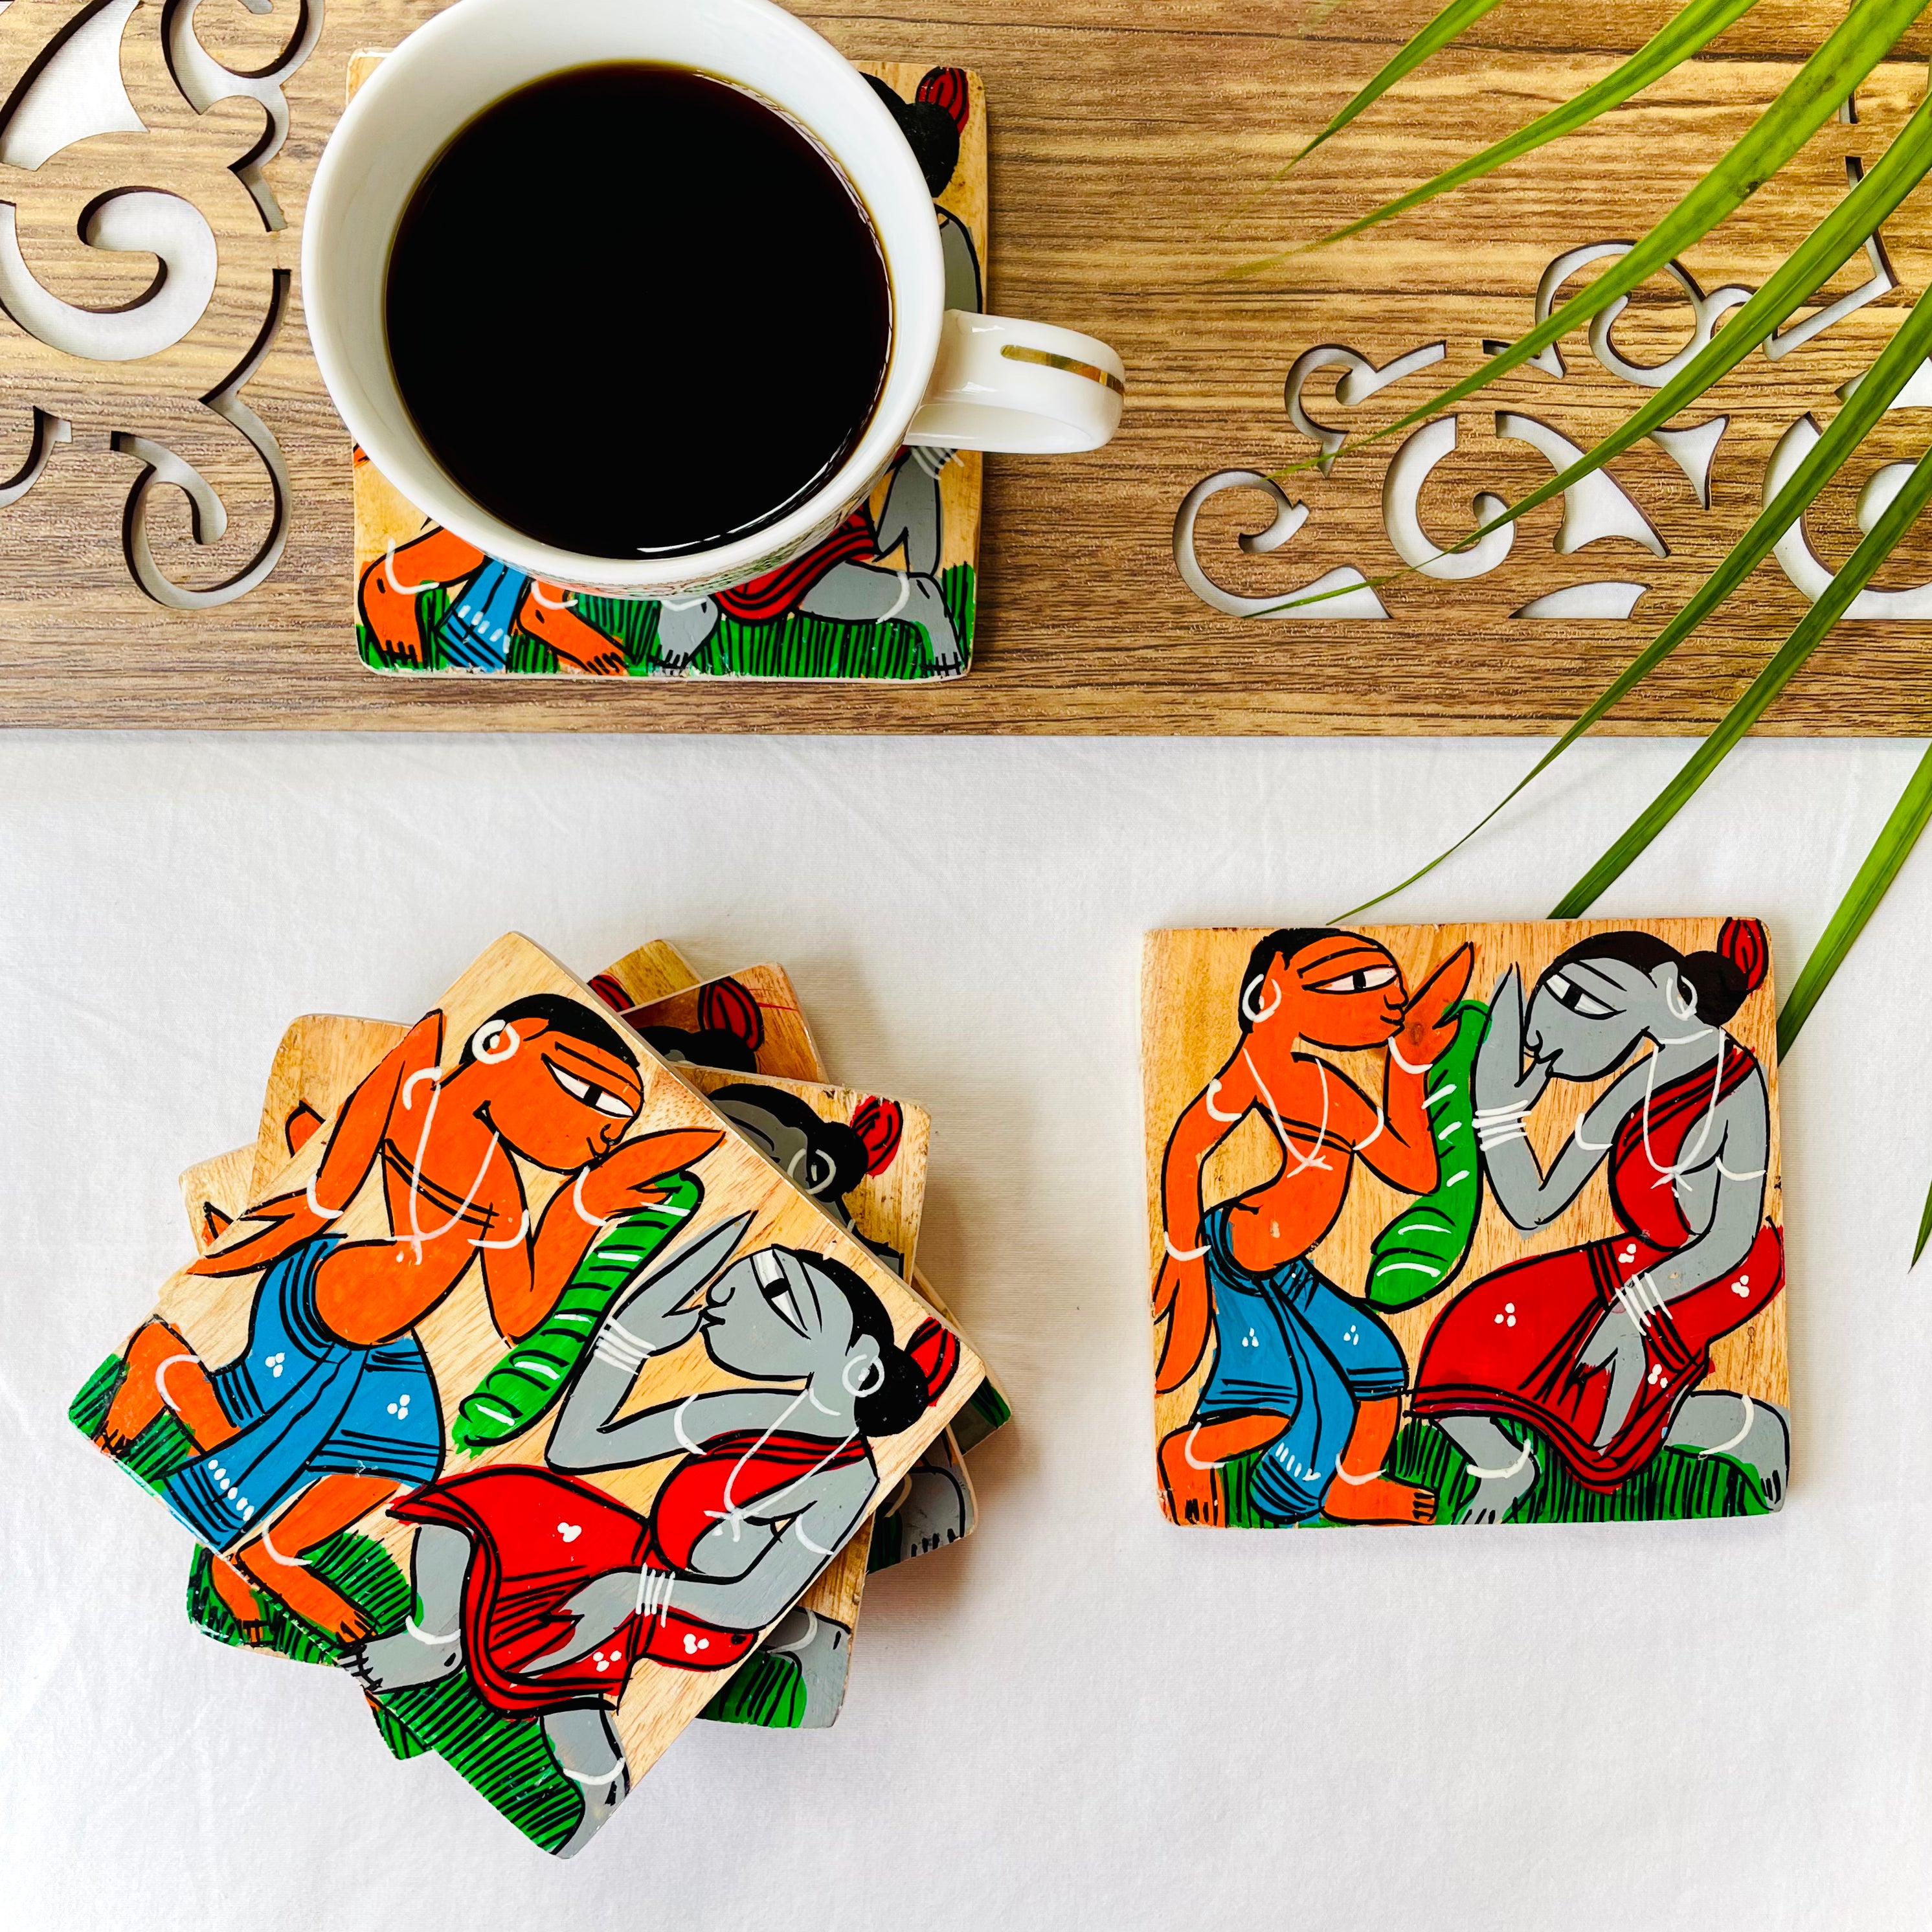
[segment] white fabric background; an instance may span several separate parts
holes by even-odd
[[[1932,1918],[1928,1768],[1932,1275],[1904,1270],[1932,1160],[1932,1016],[1924,958],[1932,853],[1910,867],[1798,1045],[1783,1082],[1797,1460],[1790,1504],[1769,1522],[1590,1530],[1219,1535],[1167,1528],[1152,1492],[1136,1011],[1138,934],[1150,926],[1319,919],[1400,875],[1491,801],[1532,755],[1523,743],[10,737],[0,755],[0,1898],[15,1925],[433,1931],[1197,1927],[1922,1928]],[[922,1259],[1004,1372],[1020,1416],[975,1462],[984,1526],[968,1544],[880,1578],[868,1593],[844,1715],[827,1734],[693,1726],[582,1860],[560,1867],[533,1851],[439,1762],[391,1763],[341,1677],[217,1647],[183,1620],[186,1536],[64,1424],[68,1396],[143,1313],[188,1240],[174,1178],[184,1164],[251,1137],[266,1064],[285,1020],[304,1010],[412,1016],[498,932],[516,927],[586,970],[658,934],[714,971],[770,956],[790,968],[836,1074],[928,1104],[936,1129]],[[1750,744],[1603,904],[1612,913],[1762,912],[1787,983],[1919,754],[1917,745]],[[1539,915],[1682,758],[1681,745],[1594,744],[1392,916]]]

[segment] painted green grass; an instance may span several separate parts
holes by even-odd
[[[192,1459],[196,1451],[191,1438],[172,1414],[164,1411],[140,1437],[126,1456],[116,1460],[118,1466],[149,1489],[158,1491],[169,1476]],[[72,1424],[92,1440],[102,1425],[122,1374],[123,1359],[116,1354],[106,1358],[88,1379],[69,1405],[68,1418]]]
[[[554,1852],[568,1838],[582,1815],[582,1793],[561,1772],[538,1721],[507,1720],[482,1700],[465,1670],[434,1683],[389,1694],[380,1700],[383,1708],[405,1733],[442,1757],[506,1818],[545,1850]]]
[[[189,1617],[204,1634],[221,1642],[262,1649],[298,1661],[334,1664],[340,1655],[337,1641],[265,1593],[257,1593],[264,1611],[264,1641],[254,1645],[213,1586],[212,1554],[197,1544],[190,1566],[186,1597]],[[412,1608],[412,1594],[407,1578],[382,1545],[369,1538],[345,1530],[306,1553],[305,1563],[313,1573],[338,1590],[368,1618],[372,1629],[382,1632],[398,1627]]]
[[[1498,1426],[1514,1442],[1530,1442],[1540,1474],[1508,1519],[1513,1523],[1591,1523],[1705,1520],[1766,1514],[1754,1482],[1734,1462],[1665,1447],[1612,1493],[1600,1494],[1580,1485],[1539,1435],[1512,1420],[1501,1420]],[[1460,1451],[1433,1423],[1412,1418],[1399,1432],[1387,1464],[1390,1475],[1436,1492],[1438,1522],[1452,1525],[1477,1488]],[[1264,1451],[1256,1450],[1226,1465],[1229,1525],[1236,1528],[1290,1528],[1262,1513],[1253,1502],[1250,1482]],[[1312,1526],[1337,1526],[1319,1516]]]
[[[754,1654],[704,1708],[701,1716],[712,1720],[773,1728],[796,1728],[803,1725],[806,1701],[802,1670],[794,1659],[761,1649]]]
[[[921,633],[905,622],[854,623],[794,614],[774,621],[749,625],[726,616],[682,674],[700,676],[928,681],[937,676]],[[585,597],[577,608],[586,620],[622,644],[629,675],[642,677],[660,672],[656,638],[659,605],[655,601]],[[450,602],[445,590],[434,586],[418,593],[417,612],[420,633],[431,641],[430,662],[420,665],[384,650],[364,626],[357,626],[358,651],[365,664],[375,670],[408,674],[452,669],[436,637]],[[964,668],[970,668],[976,613],[976,579],[973,566],[961,563],[942,572],[940,588],[962,642]],[[542,642],[519,629],[511,638],[508,668],[512,674],[550,674],[559,669],[556,653]]]

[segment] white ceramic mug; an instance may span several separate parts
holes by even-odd
[[[352,100],[325,150],[308,202],[302,256],[305,317],[322,376],[351,434],[377,468],[427,515],[489,554],[548,582],[636,597],[714,590],[773,569],[824,538],[865,498],[904,444],[1033,453],[1070,452],[1102,446],[1118,427],[1124,391],[1123,365],[1106,344],[1062,328],[945,309],[942,248],[928,190],[906,140],[867,81],[816,32],[766,0],[460,0],[388,54]],[[398,388],[387,349],[384,295],[392,243],[415,187],[455,134],[485,108],[535,80],[580,66],[630,59],[700,71],[743,86],[801,124],[838,164],[867,211],[886,262],[892,310],[889,360],[868,424],[844,463],[817,494],[761,530],[700,553],[632,562],[578,554],[532,539],[483,508],[449,478],[418,432]]]

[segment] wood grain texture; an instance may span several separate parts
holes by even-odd
[[[1241,622],[1208,610],[1178,579],[1169,538],[1177,505],[1197,479],[1226,468],[1274,469],[1310,452],[1284,414],[1281,386],[1300,349],[1343,341],[1372,358],[1442,338],[1450,374],[1527,323],[1537,273],[1563,248],[1642,232],[1841,16],[1833,0],[1764,0],[1702,59],[1588,134],[1361,241],[1244,282],[1222,272],[1263,246],[1310,239],[1600,73],[1672,10],[1660,0],[1604,14],[1535,0],[1504,8],[1237,223],[1220,224],[1433,10],[1422,1],[1298,0],[1262,14],[1226,0],[1184,0],[1153,11],[1116,0],[928,4],[915,20],[799,6],[853,58],[959,64],[984,78],[991,128],[994,308],[1072,324],[1112,340],[1130,371],[1126,418],[1112,447],[1084,458],[988,460],[975,669],[957,685],[917,689],[673,687],[609,680],[395,681],[360,668],[346,621],[351,548],[347,449],[307,350],[298,286],[283,332],[245,392],[286,454],[296,505],[286,555],[262,587],[210,618],[158,609],[129,584],[116,536],[135,465],[110,443],[116,428],[170,435],[231,502],[230,533],[212,548],[192,544],[179,492],[155,491],[158,556],[184,580],[206,584],[247,561],[265,526],[260,465],[196,400],[264,301],[264,278],[294,262],[304,194],[356,47],[393,44],[434,8],[394,0],[332,8],[314,52],[287,82],[292,131],[268,172],[290,225],[269,234],[228,167],[260,112],[243,102],[184,117],[152,56],[161,8],[136,10],[123,68],[152,134],[106,136],[0,183],[18,201],[28,255],[70,299],[129,298],[137,270],[74,240],[81,189],[167,168],[231,244],[205,331],[148,369],[78,384],[0,321],[0,473],[27,448],[32,406],[72,409],[74,436],[36,489],[0,518],[0,721],[14,723],[455,728],[963,731],[1548,731],[1572,718],[1651,634],[1754,507],[1763,452],[1782,424],[1829,400],[1928,281],[1922,189],[1886,230],[1901,287],[1778,364],[1754,358],[1714,406],[1732,413],[1708,515],[1658,452],[1634,452],[1616,472],[1672,547],[1663,562],[1624,542],[1562,558],[1549,548],[1555,512],[1529,522],[1508,566],[1472,586],[1402,580],[1387,623]],[[1874,160],[1924,81],[1912,39],[1860,94],[1858,127],[1832,127],[1686,262],[1704,286],[1757,281],[1842,190],[1846,154]],[[1765,721],[1772,732],[1919,732],[1932,704],[1932,662],[1913,623],[1842,624]],[[1220,497],[1203,525],[1203,563],[1234,587],[1276,595],[1340,562],[1377,574],[1394,561],[1376,516],[1380,459],[1344,460],[1331,477],[1294,484],[1312,512],[1307,531],[1272,558],[1235,551],[1259,498]],[[1522,376],[1465,416],[1463,447],[1429,479],[1422,520],[1440,541],[1474,492],[1548,472],[1491,433],[1496,409],[1521,407],[1582,441],[1640,398],[1570,339],[1566,380]],[[1610,729],[1679,731],[1715,720],[1804,607],[1800,594],[1768,562],[1725,619],[1619,710]],[[1510,622],[1522,600],[1588,576],[1630,577],[1652,586],[1631,623]],[[267,18],[202,23],[206,44],[238,70],[272,61],[292,31],[290,0]],[[0,21],[0,81],[8,84],[73,8],[68,0],[17,0]],[[1638,361],[1683,339],[1684,309],[1653,282],[1617,328]],[[1868,462],[1819,508],[1811,533],[1821,554],[1842,559]],[[1372,422],[1428,392],[1413,380],[1349,414]],[[1932,578],[1932,548],[1916,542],[1882,582]],[[1914,411],[1889,419],[1882,456],[1914,454]]]
[[[700,976],[670,941],[660,940],[647,942],[608,967],[603,975],[623,991],[633,1006],[668,996],[699,984]]]
[[[334,1114],[358,1083],[405,1034],[403,1024],[312,1014],[290,1022],[272,1060],[256,1144],[191,1166],[179,1181],[196,1249],[206,1252],[225,1229],[209,1219],[208,1208],[232,1222],[249,1200],[260,1197],[291,1155],[290,1124],[299,1108],[313,1123]],[[960,1326],[914,1269],[926,1179],[931,1120],[924,1109],[902,1102],[904,1125],[896,1157],[883,1174],[866,1176],[847,1202],[860,1233],[905,1256],[913,1292],[949,1326]],[[806,1610],[844,1624],[854,1635],[868,1570],[876,1517],[868,1517],[801,1600]],[[667,1000],[699,988],[698,975],[670,941],[658,940],[636,948],[598,975],[638,1000]],[[826,1118],[848,1121],[867,1096],[819,1083],[673,1064],[679,1077],[700,1095],[728,1084],[767,1084],[794,1094]],[[774,1052],[789,1063],[818,1065],[817,1051],[783,968],[770,965],[747,970],[741,981],[777,1017]],[[973,1486],[949,1430],[926,1452],[944,1462],[970,1497]],[[238,1349],[245,1340],[246,1327],[233,1325],[246,1312],[238,1304],[225,1328],[210,1329],[227,1346]]]
[[[825,1083],[830,1078],[794,986],[782,966],[766,962],[699,985],[690,986],[647,1000],[625,1013],[626,1022],[638,1028],[670,1028],[682,1032],[703,1033],[719,1025],[718,1013],[707,1004],[706,994],[742,994],[756,1007],[756,1040],[746,1042],[755,1058],[756,1072],[780,1078]],[[680,1057],[702,1064],[701,1041],[678,1043]],[[627,986],[625,962],[612,974]]]
[[[205,1252],[218,1240],[226,1225],[238,1214],[248,1201],[256,1150],[253,1144],[194,1164],[182,1173],[178,1182],[191,1236],[198,1252]]]
[[[755,1208],[758,1220],[747,1239],[832,1254],[859,1274],[884,1304],[902,1341],[927,1311],[859,1245],[844,1237],[633,1034],[644,1080],[641,1131],[676,1126],[718,1127],[725,1138],[705,1160],[706,1224],[738,1208]],[[476,960],[440,1001],[450,1066],[481,1022],[512,999],[549,992],[595,1004],[595,995],[530,941],[509,934]],[[680,1672],[642,1662],[632,1672],[616,1715],[617,1728],[633,1777],[640,1776],[721,1685],[722,1674]],[[448,1414],[502,1353],[478,1280],[464,1281],[416,1327]],[[157,1310],[209,1364],[224,1360],[232,1351],[238,1304],[244,1337],[253,1278],[218,1279],[181,1271],[163,1286]],[[980,1370],[976,1357],[964,1348],[955,1380],[914,1428],[878,1444],[878,1498],[885,1498],[964,1400]],[[683,1394],[730,1385],[733,1378],[688,1348],[644,1364],[626,1412]],[[605,1472],[599,1486],[644,1514],[668,1472],[656,1466]],[[351,1238],[387,1233],[380,1184],[364,1186],[332,1226]],[[325,1126],[274,1178],[270,1193],[302,1190],[314,1178],[328,1137]],[[547,1426],[484,1450],[466,1466],[540,1462]],[[356,1526],[403,1563],[412,1531],[377,1511]],[[522,1177],[533,1217],[539,1215],[557,1186],[556,1175],[526,1168]]]
[[[1143,953],[1142,1022],[1150,1282],[1158,1278],[1165,1252],[1162,1171],[1170,1136],[1181,1112],[1228,1064],[1241,1038],[1236,1004],[1250,956],[1267,928],[1180,930],[1149,934]],[[1349,927],[1389,950],[1412,990],[1466,940],[1476,952],[1468,996],[1484,1000],[1510,964],[1520,967],[1526,997],[1541,971],[1572,944],[1592,934],[1641,928],[1687,953],[1715,944],[1719,920],[1556,921]],[[1525,1235],[1508,1221],[1486,1186],[1472,1248],[1448,1287],[1402,1313],[1382,1313],[1412,1373],[1431,1325],[1459,1292],[1504,1264],[1622,1232],[1610,1203],[1607,1162],[1599,1165],[1574,1201],[1538,1232]],[[1340,1214],[1308,1256],[1317,1270],[1351,1295],[1359,1295],[1368,1275],[1372,1242],[1413,1199],[1354,1160]],[[1790,1400],[1786,1293],[1780,1292],[1745,1324],[1714,1342],[1706,1387],[1736,1391],[1785,1408]],[[1763,1216],[1782,1228],[1775,990],[1769,970],[1724,1030],[1755,1054],[1768,1088],[1770,1133]],[[1200,1199],[1204,1209],[1264,1184],[1283,1168],[1280,1142],[1257,1114],[1250,1113],[1215,1149],[1202,1166]],[[1529,1142],[1546,1172],[1581,1117],[1624,1066],[1594,1082],[1555,1082],[1523,1122]],[[1186,1423],[1212,1371],[1216,1343],[1213,1342],[1186,1382],[1154,1400],[1156,1440]],[[1383,1091],[1380,1052],[1319,1054],[1372,1096]]]

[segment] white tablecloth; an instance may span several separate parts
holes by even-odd
[[[1922,1928],[1931,1922],[1932,1274],[1904,1267],[1932,1165],[1932,992],[1925,962],[1932,850],[1910,867],[1798,1045],[1783,1081],[1796,1458],[1790,1504],[1768,1522],[1484,1534],[1214,1534],[1167,1527],[1152,1488],[1137,1033],[1138,937],[1148,926],[1320,919],[1401,875],[1486,806],[1528,761],[1522,742],[863,741],[15,736],[0,745],[1,1253],[0,1916],[21,1927],[463,1931],[1159,1928]],[[782,960],[840,1076],[928,1105],[935,1136],[922,1258],[1004,1372],[1019,1420],[976,1459],[983,1527],[968,1544],[881,1576],[868,1591],[844,1716],[823,1734],[693,1726],[581,1860],[561,1866],[537,1853],[437,1762],[390,1762],[345,1678],[212,1644],[183,1620],[186,1536],[64,1424],[68,1396],[144,1312],[187,1244],[177,1172],[253,1136],[265,1068],[285,1020],[302,1010],[413,1016],[494,936],[514,927],[588,971],[650,935],[674,937],[705,970]],[[1603,903],[1610,913],[1762,913],[1787,983],[1919,754],[1918,745],[1750,745]],[[1532,916],[1544,912],[1684,756],[1682,745],[1592,745],[1391,916]]]

